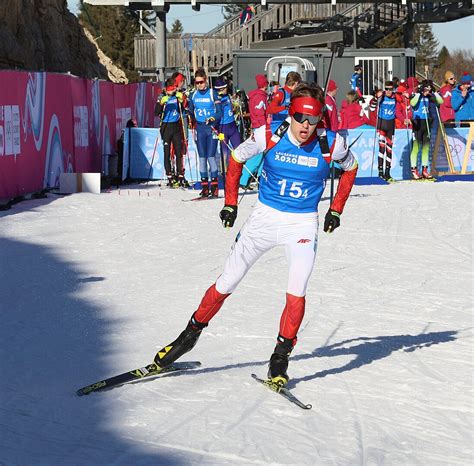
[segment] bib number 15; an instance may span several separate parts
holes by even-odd
[[[277,184],[281,186],[279,191],[280,196],[284,196],[288,195],[294,198],[299,198],[301,197],[306,198],[308,194],[308,189],[302,190],[303,182],[293,182],[288,188],[288,183],[286,179],[281,179]]]

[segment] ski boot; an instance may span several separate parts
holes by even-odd
[[[287,339],[279,335],[278,338],[278,342],[270,359],[269,363],[268,378],[272,383],[281,387],[287,384],[289,380],[287,372],[290,354],[293,349],[293,344],[294,340]]]
[[[427,166],[423,166],[422,169],[422,173],[421,175],[423,179],[432,180],[433,180],[433,176],[429,173],[428,168]]]
[[[391,167],[386,167],[385,172],[383,177],[386,181],[390,183],[391,182],[395,181],[391,176],[390,171]]]
[[[411,172],[411,179],[414,180],[420,180],[421,178],[421,176],[417,168],[418,167],[412,167]]]
[[[167,175],[168,182],[167,185],[168,187],[173,189],[178,187],[179,186],[178,182],[175,177],[174,175]]]
[[[209,196],[210,198],[214,198],[218,197],[218,190],[219,192],[218,185],[218,178],[212,178],[211,181],[211,190]]]
[[[208,178],[201,178],[201,185],[202,189],[200,193],[199,192],[199,196],[204,198],[209,196],[209,189],[208,182]]]
[[[176,340],[159,350],[155,356],[154,361],[159,367],[163,368],[170,365],[183,355],[191,350],[196,344],[202,331],[208,324],[201,323],[195,320],[193,315],[184,331],[180,334]]]
[[[189,182],[185,179],[184,175],[179,175],[178,178],[178,182],[180,187],[184,188],[188,188],[190,187]]]
[[[385,179],[384,176],[384,172],[382,167],[379,167],[378,170],[378,177],[384,179]]]

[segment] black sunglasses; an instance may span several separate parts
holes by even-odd
[[[202,84],[206,82],[207,81],[202,80],[200,81],[195,81],[195,84]]]
[[[392,87],[385,87],[385,90],[388,91],[392,91],[395,89]]]
[[[306,120],[311,125],[315,125],[321,120],[321,116],[317,116],[305,114],[299,112],[295,112],[292,116],[298,123],[303,124]]]

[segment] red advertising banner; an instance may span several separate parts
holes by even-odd
[[[155,127],[154,105],[160,90],[160,85],[148,83],[121,85],[95,80],[88,80],[62,74],[3,71],[0,75],[0,199],[9,199],[46,188],[58,187],[60,174],[64,172],[101,172],[103,158],[116,152],[116,141],[129,118],[136,118],[140,126]]]

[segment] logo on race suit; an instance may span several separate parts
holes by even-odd
[[[318,158],[314,157],[310,157],[305,155],[295,155],[287,153],[277,151],[275,154],[275,160],[291,164],[312,167],[318,167]]]
[[[59,186],[59,178],[61,173],[68,172],[73,172],[72,159],[71,155],[64,153],[62,146],[59,122],[56,114],[53,114],[50,124],[47,147],[45,164],[45,168],[43,186],[45,188],[55,187]]]
[[[42,72],[30,74],[29,72],[26,88],[24,109],[23,114],[23,126],[25,141],[26,141],[30,131],[32,132],[37,152],[41,149],[44,129],[45,100],[46,78],[46,73]]]
[[[21,128],[20,119],[20,111],[18,105],[7,105],[5,106],[0,106],[0,156],[5,156],[14,155],[15,157],[21,154],[21,139],[20,132]]]
[[[299,243],[305,244],[311,242],[311,240],[309,239],[301,239],[296,242]]]

